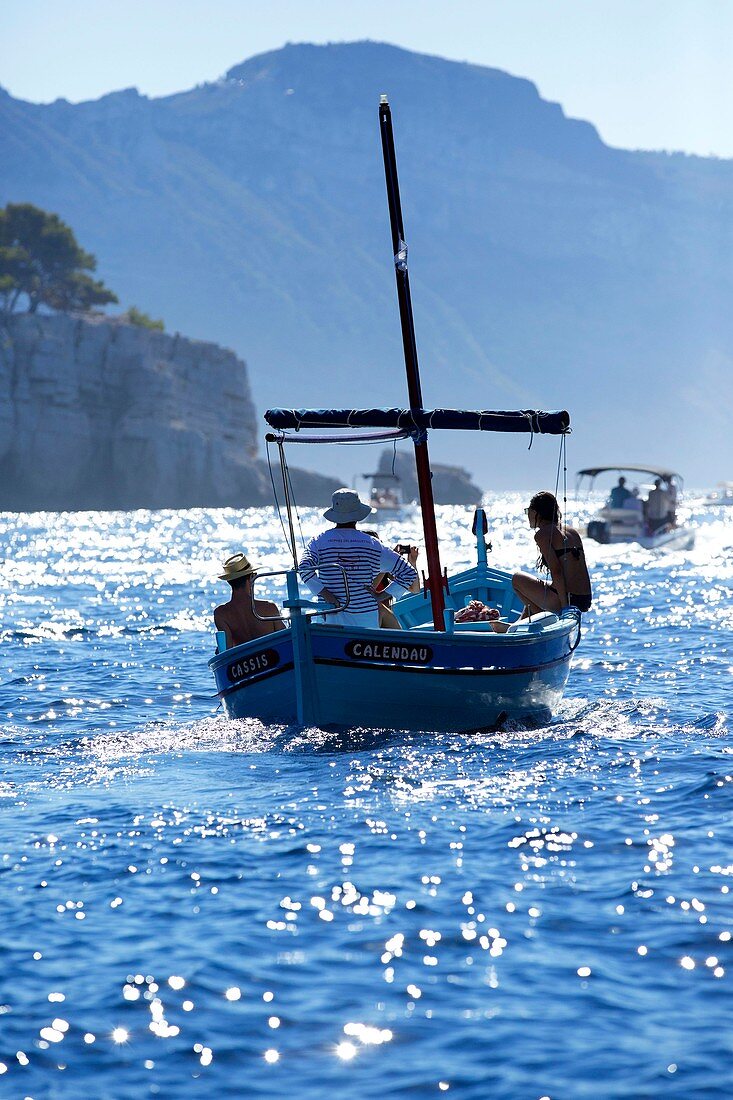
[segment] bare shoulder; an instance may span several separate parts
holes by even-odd
[[[228,617],[227,612],[229,604],[223,604],[216,607],[214,611],[214,620],[217,627],[226,622]]]
[[[269,620],[268,625],[273,632],[283,629],[284,625],[280,610],[276,604],[270,601],[258,601],[258,612],[261,617]]]
[[[274,602],[266,600],[257,600],[255,606],[256,611],[258,616],[265,618],[280,617],[281,613],[279,608]]]

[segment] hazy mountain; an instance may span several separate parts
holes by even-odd
[[[566,118],[558,105],[541,100],[533,84],[495,70],[424,56],[373,42],[328,46],[293,45],[235,66],[220,82],[152,101],[129,89],[83,104],[29,105],[0,92],[0,202],[28,200],[60,214],[99,260],[99,274],[125,304],[134,303],[189,335],[228,344],[248,360],[256,405],[402,404],[405,392],[377,117],[378,93],[387,92],[392,103],[425,404],[477,407],[568,407],[575,422],[569,465],[623,458],[676,464],[693,484],[733,476],[733,445],[727,419],[732,402],[733,318],[733,162],[610,149],[588,123]],[[556,445],[537,442],[528,457],[521,439],[433,438],[434,457],[466,463],[487,487],[554,482]],[[340,449],[328,459],[333,470],[361,462]]]

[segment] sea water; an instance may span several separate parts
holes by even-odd
[[[211,610],[226,590],[215,578],[219,561],[240,548],[267,570],[288,566],[282,531],[272,510],[3,515],[0,835],[2,966],[0,973],[0,1097],[50,1097],[374,1097],[726,1097],[733,1094],[731,1014],[733,970],[733,759],[730,735],[733,604],[733,509],[703,512],[693,499],[683,517],[697,530],[694,551],[653,553],[632,547],[586,545],[595,593],[560,712],[550,726],[461,736],[357,728],[345,731],[273,727],[223,717],[207,666],[214,644]],[[493,565],[531,569],[534,550],[518,494],[488,501]],[[438,510],[444,563],[457,570],[474,560],[470,510]],[[416,517],[382,529],[385,540],[417,540]],[[305,538],[323,527],[317,511],[301,516]],[[280,579],[270,578],[261,593],[282,599]],[[591,504],[570,504],[571,519],[587,519]]]

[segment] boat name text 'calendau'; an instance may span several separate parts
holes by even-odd
[[[353,640],[345,644],[345,651],[347,656],[358,659],[373,659],[414,664],[427,664],[432,658],[433,652],[430,646],[411,646],[385,642],[372,642],[361,640]]]

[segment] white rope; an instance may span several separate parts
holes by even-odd
[[[519,414],[526,419],[528,424],[530,435],[530,439],[528,447],[528,451],[531,450],[534,438],[535,430],[535,425],[531,411],[521,410]],[[541,431],[538,422],[537,428]]]

